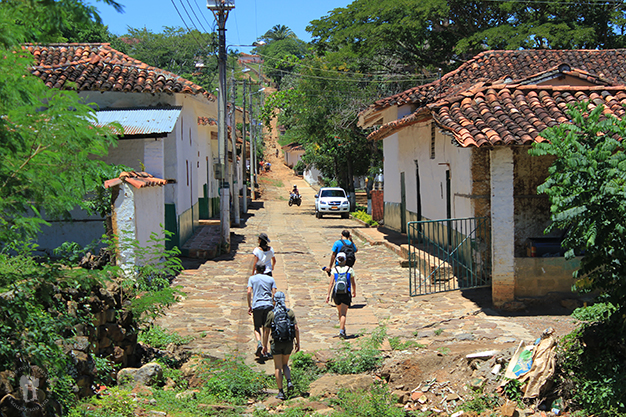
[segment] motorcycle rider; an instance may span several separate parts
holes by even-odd
[[[299,189],[298,191],[297,184],[296,186],[294,183],[293,188],[291,193],[298,197],[300,196]]]

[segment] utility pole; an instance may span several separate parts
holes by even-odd
[[[220,198],[220,203],[221,249],[227,252],[230,252],[230,218],[229,189],[227,180],[228,170],[228,148],[226,116],[226,32],[225,26],[229,11],[235,7],[234,0],[207,0],[207,6],[212,12],[218,24],[219,46],[218,62],[219,70],[218,120],[218,132],[219,154],[220,161],[223,161],[218,177],[221,181]]]
[[[233,199],[232,209],[232,213],[235,225],[240,228],[239,183],[237,166],[236,127],[236,84],[234,76],[234,68],[232,71],[231,82],[232,86],[231,93],[231,142],[233,151],[232,156],[233,163],[231,165],[231,187]]]
[[[246,89],[247,81],[244,77],[243,84],[243,106],[242,104],[243,110],[242,139],[242,159],[241,157],[242,165],[242,172],[241,179],[242,177],[243,199],[243,209],[242,213],[245,214],[247,213],[247,200],[246,171]]]

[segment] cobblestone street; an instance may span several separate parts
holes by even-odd
[[[254,345],[251,318],[247,313],[246,287],[252,268],[252,250],[256,246],[258,233],[266,232],[276,253],[277,262],[274,274],[278,289],[285,292],[288,306],[294,309],[301,330],[302,349],[307,352],[329,348],[339,344],[336,308],[325,303],[328,279],[321,267],[328,264],[332,245],[342,230],[364,228],[360,222],[335,216],[316,219],[314,215],[314,200],[315,190],[281,164],[275,163],[276,171],[262,178],[263,198],[252,203],[244,228],[231,228],[233,249],[230,254],[206,261],[196,269],[188,268],[174,281],[188,294],[184,300],[171,308],[159,324],[181,334],[199,336],[188,346],[194,350],[214,356],[242,353],[248,362],[252,362]],[[400,267],[400,258],[386,246],[370,244],[369,240],[354,239],[359,250],[355,267],[357,278],[357,297],[348,313],[347,329],[352,341],[357,339],[354,335],[371,330],[384,323],[390,336],[417,337],[420,343],[430,344],[434,342],[444,344],[470,343],[487,346],[496,344],[505,346],[536,339],[546,327],[554,327],[561,335],[574,327],[567,310],[558,305],[551,307],[547,314],[532,310],[510,315],[492,309],[490,289],[455,291],[416,297],[409,297],[408,269]],[[302,206],[288,207],[288,190],[296,183],[303,196]],[[368,237],[376,233],[376,229],[367,229]]]

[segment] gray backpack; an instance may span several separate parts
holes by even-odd
[[[343,272],[338,271],[337,267],[335,267],[334,277],[335,279],[335,285],[334,290],[335,294],[345,294],[349,293],[350,287],[350,276],[349,269]]]

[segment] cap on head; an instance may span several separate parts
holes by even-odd
[[[351,234],[349,230],[343,230],[342,232],[342,236],[348,238],[350,238]]]
[[[341,262],[346,260],[346,254],[343,252],[339,252],[336,257],[338,261],[340,261]]]
[[[285,300],[285,296],[284,292],[280,291],[277,291],[274,295],[274,299],[277,303],[280,300]]]
[[[260,239],[268,243],[271,241],[266,233],[260,233],[258,237]]]

